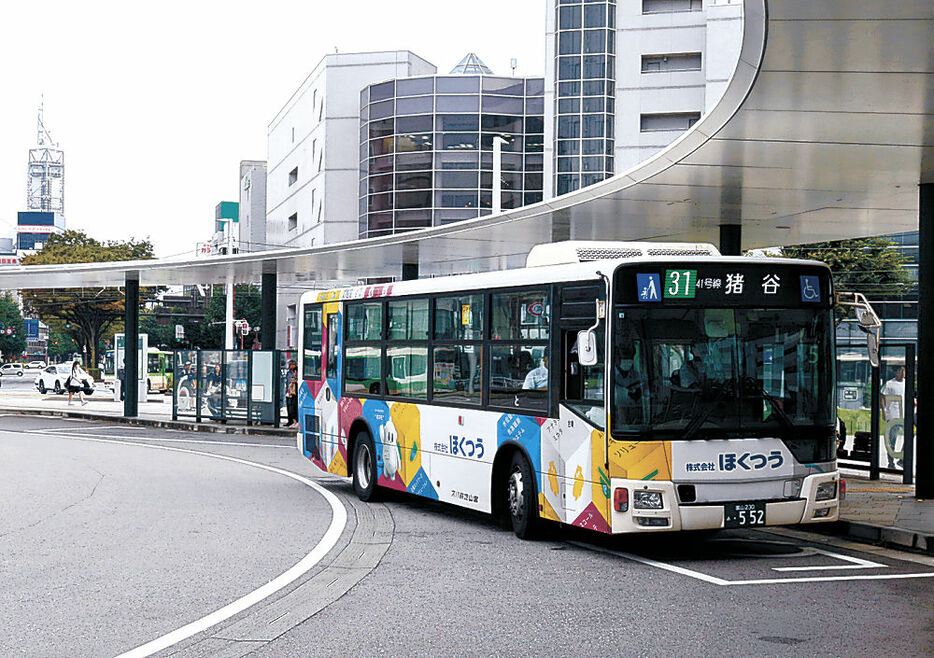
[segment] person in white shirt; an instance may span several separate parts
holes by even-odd
[[[88,375],[81,367],[80,363],[76,360],[73,364],[70,376],[67,380],[68,400],[68,405],[72,405],[72,397],[77,392],[79,401],[82,406],[86,405],[87,403],[83,396],[84,380]]]
[[[528,373],[525,378],[522,386],[523,390],[545,390],[548,386],[548,357],[544,356],[539,366]]]
[[[886,382],[881,391],[882,399],[882,417],[887,423],[904,418],[905,411],[905,379],[906,371],[905,367],[898,367],[894,377]],[[902,464],[901,459],[894,463],[891,454],[895,452],[895,446],[899,433],[904,431],[904,424],[893,423],[886,433],[886,439],[890,448],[888,456],[889,468],[894,467],[896,463],[900,468]]]

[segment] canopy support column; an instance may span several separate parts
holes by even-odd
[[[124,378],[123,386],[124,394],[124,416],[128,418],[138,416],[138,387],[139,373],[138,354],[139,332],[139,272],[127,272],[125,282],[125,295]],[[144,365],[146,358],[144,354]]]
[[[402,280],[416,280],[419,276],[419,252],[417,243],[407,243],[403,245],[402,272]]]
[[[276,307],[277,285],[277,274],[275,261],[264,265],[261,284],[261,345],[264,350],[271,350],[276,348]]]
[[[927,499],[934,498],[934,183],[920,184],[919,213],[919,280],[917,398],[920,402],[917,407],[916,458],[916,497]]]
[[[722,255],[727,256],[738,256],[742,255],[741,244],[741,232],[742,228],[740,224],[721,224],[719,228],[720,230],[720,242],[719,249]]]

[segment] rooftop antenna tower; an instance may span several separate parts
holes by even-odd
[[[64,213],[64,152],[58,148],[58,143],[54,141],[44,123],[44,96],[40,101],[38,110],[36,147],[29,150],[27,181],[27,210]]]

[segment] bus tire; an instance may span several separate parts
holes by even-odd
[[[354,448],[354,453],[352,477],[354,491],[359,499],[365,502],[375,500],[376,494],[377,468],[375,446],[372,438],[368,432],[362,431],[357,435]]]
[[[512,528],[518,538],[527,540],[533,539],[537,536],[540,524],[534,475],[528,461],[522,453],[517,451],[513,456],[507,479],[505,490],[506,498],[505,505],[511,522]]]

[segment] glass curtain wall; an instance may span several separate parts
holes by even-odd
[[[493,136],[500,135],[506,139],[502,157],[502,208],[507,209],[541,201],[544,139],[543,108],[544,79],[540,78],[510,78],[490,76],[451,75],[398,79],[368,86],[361,92],[359,236],[365,238],[455,222],[491,213],[492,201]]]
[[[555,70],[556,74],[555,121],[555,191],[558,196],[598,182],[612,175],[614,170],[615,62],[616,0],[557,0],[555,4],[556,18]]]

